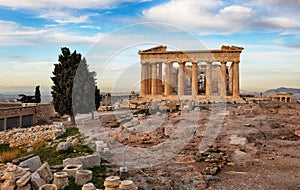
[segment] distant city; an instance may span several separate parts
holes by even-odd
[[[0,95],[0,102],[16,102],[19,97],[20,99],[19,94],[23,94],[27,95],[32,94],[32,92],[24,93],[8,92],[1,92]],[[49,92],[49,94],[43,94],[41,95],[41,99],[43,103],[48,103],[52,101],[52,96]]]
[[[20,97],[17,95],[22,94],[28,95],[33,93],[31,92],[19,92],[21,93],[13,92],[1,92],[0,95],[0,102],[16,102]],[[274,89],[270,89],[263,92],[263,96],[266,96],[270,94],[281,92],[289,92],[293,93],[293,98],[296,99],[300,98],[300,89],[296,88],[291,88],[279,87],[281,88]],[[112,103],[114,103],[117,101],[124,101],[128,100],[129,96],[129,93],[119,92],[121,93],[112,93]],[[43,103],[48,103],[52,101],[52,96],[50,92],[48,93],[42,93],[41,98]],[[258,97],[262,94],[259,92],[252,92],[241,90],[241,94],[253,94],[257,97]]]
[[[19,95],[20,94],[26,94],[24,95],[32,94],[32,92],[24,92],[20,93],[12,92],[1,92],[0,95],[0,102],[15,102],[20,98]],[[122,93],[116,93],[112,94],[112,103],[114,103],[118,101],[127,101],[129,98],[129,92],[128,94]],[[42,103],[50,103],[52,101],[52,97],[51,93],[46,94],[46,93],[41,95],[41,99]]]

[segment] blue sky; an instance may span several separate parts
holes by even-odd
[[[61,47],[67,46],[72,50],[76,50],[86,57],[91,66],[98,74],[98,84],[103,91],[112,88],[122,91],[121,86],[127,86],[138,89],[139,71],[139,58],[137,51],[144,48],[149,48],[155,45],[163,44],[175,49],[218,49],[223,45],[237,45],[245,48],[241,56],[240,72],[241,76],[241,89],[252,91],[262,91],[283,86],[300,88],[300,29],[300,0],[294,0],[176,0],[87,0],[83,1],[73,0],[0,0],[0,92],[13,91],[18,92],[33,91],[35,85],[41,85],[44,92],[49,91],[52,84],[50,77]],[[92,59],[96,55],[102,57],[98,62]],[[144,24],[148,27],[139,27]],[[127,77],[126,72],[131,74]]]

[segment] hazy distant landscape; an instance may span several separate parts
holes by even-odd
[[[22,94],[32,94],[30,93],[24,93],[8,92],[1,92],[0,95],[0,102],[16,102],[20,97],[17,95]],[[42,94],[41,97],[42,102],[47,103],[45,102],[50,102],[52,101],[52,97],[50,93],[48,94]]]
[[[16,102],[20,97],[17,95],[22,94],[30,94],[29,92],[27,93],[6,92],[1,92],[0,95],[0,102]],[[112,97],[112,104],[113,104],[117,101],[125,101],[129,99],[129,95],[123,94],[113,94]],[[52,96],[49,92],[49,94],[42,94],[41,97],[42,103],[48,103],[52,101]]]
[[[263,96],[268,96],[268,95],[277,93],[282,92],[289,92],[293,93],[293,98],[296,99],[300,98],[300,89],[296,88],[292,88],[280,87],[281,88],[274,89],[270,89],[263,92]],[[0,95],[0,101],[3,102],[15,102],[20,97],[17,95],[22,94],[31,94],[32,92],[19,93],[13,92],[1,92]],[[123,93],[117,94],[119,93],[114,93],[116,94],[112,94],[112,103],[114,103],[117,101],[126,100],[128,99],[128,95]],[[47,103],[45,102],[50,102],[52,101],[52,97],[51,93],[45,93],[41,95],[42,102]],[[257,97],[260,96],[260,92],[253,92],[245,91],[241,90],[241,93],[244,94],[253,94]]]

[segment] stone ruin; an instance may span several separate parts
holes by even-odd
[[[52,125],[41,125],[43,126],[38,126],[27,128],[15,128],[8,131],[6,131],[0,132],[0,144],[9,144],[10,148],[16,147],[25,146],[23,145],[31,146],[36,143],[42,141],[53,140],[65,133],[66,130],[64,126]]]
[[[239,71],[240,55],[243,49],[242,47],[232,46],[222,46],[220,50],[186,50],[168,51],[166,46],[158,46],[145,50],[139,51],[141,63],[141,73],[140,96],[155,99],[163,97],[180,99],[183,96],[192,96],[198,99],[213,99],[216,97],[220,97],[226,99],[240,99],[239,76]],[[178,63],[178,67],[174,67],[174,63]]]

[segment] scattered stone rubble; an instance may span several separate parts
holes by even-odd
[[[212,185],[210,183],[223,180],[218,177],[220,171],[227,170],[229,175],[240,174],[234,170],[238,167],[250,167],[254,165],[259,164],[265,160],[285,159],[287,157],[290,159],[300,158],[299,152],[294,150],[299,147],[300,133],[300,105],[294,104],[259,102],[260,103],[238,104],[227,104],[224,114],[224,119],[220,121],[209,120],[212,115],[212,110],[216,108],[205,105],[208,109],[203,109],[200,105],[196,111],[199,113],[198,126],[193,137],[187,145],[172,159],[165,163],[149,168],[139,169],[129,168],[129,180],[134,180],[140,189],[175,189],[205,189]],[[127,146],[145,148],[161,144],[170,138],[174,138],[173,130],[176,125],[176,119],[183,117],[175,113],[162,113],[149,116],[142,114],[138,117],[129,122],[124,124],[117,129],[106,129],[105,132],[110,134],[115,140]],[[138,125],[133,124],[135,119],[140,123],[144,123],[145,127],[151,128],[155,121],[145,124],[150,118],[156,116],[160,116],[167,122],[161,122],[160,125],[153,130],[149,130],[145,133],[138,131]],[[207,136],[217,133],[214,143],[203,152],[199,151],[199,145],[202,141],[205,134]],[[222,126],[219,131],[210,131],[213,133],[204,133],[209,124],[213,130],[220,122]],[[112,175],[116,175],[118,168],[108,171]],[[290,174],[296,173],[297,167],[291,169]],[[96,140],[104,140],[100,138]]]
[[[25,146],[30,146],[38,142],[56,139],[58,137],[65,133],[65,131],[66,131],[64,126],[50,125],[44,125],[42,126],[37,126],[29,128],[15,128],[8,131],[6,131],[0,132],[0,144],[8,144],[12,148],[27,145]]]
[[[183,189],[206,189],[211,185],[211,181],[220,181],[217,174],[222,173],[223,169],[232,170],[237,166],[249,167],[251,164],[263,162],[260,160],[275,160],[283,157],[300,158],[299,152],[289,152],[285,149],[299,147],[300,133],[300,125],[299,118],[300,112],[299,105],[279,104],[254,104],[235,105],[231,105],[227,107],[226,113],[222,122],[223,126],[213,144],[204,151],[199,151],[199,144],[203,139],[205,130],[209,121],[213,126],[218,125],[217,121],[213,122],[208,120],[211,114],[209,109],[203,109],[197,110],[199,117],[198,128],[194,131],[194,135],[188,144],[173,158],[167,162],[150,168],[140,169],[129,168],[129,177],[123,181],[118,176],[118,169],[108,174],[113,175],[106,178],[104,184],[106,190],[121,189],[143,189]],[[75,158],[71,158],[64,160],[64,170],[53,175],[47,163],[41,164],[36,157],[31,156],[25,160],[18,160],[19,166],[10,164],[6,165],[0,165],[0,184],[1,190],[10,190],[16,188],[22,190],[39,189],[62,189],[68,185],[68,177],[73,176],[77,185],[83,185],[82,190],[96,190],[96,186],[89,182],[91,178],[91,171],[85,169],[100,166],[101,160],[98,154]],[[174,133],[172,130],[178,121],[179,113],[173,113],[166,115],[165,113],[156,115],[157,117],[165,116],[168,127],[163,124],[147,134],[132,130],[135,127],[121,127],[118,129],[107,129],[118,142],[128,146],[146,147],[156,145],[164,142],[169,138],[174,138]],[[98,151],[105,151],[104,142],[97,141]],[[137,119],[141,122],[147,119],[147,116],[143,115]],[[230,175],[237,174],[237,171],[228,171]],[[73,139],[66,140],[73,143]],[[114,167],[108,164],[109,167]]]
[[[36,190],[40,188],[42,186],[52,181],[53,179],[53,175],[47,162],[46,162],[38,168],[34,170],[33,171],[33,167],[29,168],[27,167],[25,168],[9,163],[6,165],[1,165],[1,169],[2,173],[0,173],[0,178],[1,182],[0,184],[1,190],[12,190],[16,187],[18,187],[18,190],[28,189],[28,190],[32,189]],[[32,160],[28,161],[29,165],[27,166],[33,166],[29,163],[34,163],[40,157],[34,157],[34,161]]]
[[[81,168],[75,171],[77,173],[74,175],[64,171],[60,172],[57,172],[53,174],[47,162],[46,162],[39,166],[39,168],[35,169],[37,165],[36,163],[40,163],[39,157],[35,155],[34,159],[25,160],[29,167],[24,168],[24,164],[22,167],[9,163],[6,165],[0,163],[0,189],[3,190],[55,190],[59,189],[59,190],[63,189],[69,185],[69,177],[75,177],[75,183],[84,187],[81,188],[87,190],[92,189],[96,190],[95,186],[90,184],[86,185],[92,178],[92,171],[88,170],[82,170],[82,166],[75,169]],[[30,166],[34,165],[34,167]]]

